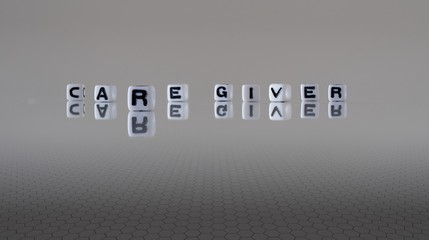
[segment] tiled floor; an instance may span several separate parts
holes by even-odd
[[[414,154],[403,155],[404,147],[380,146],[376,149],[362,143],[359,151],[344,148],[331,153],[325,146],[315,147],[308,151],[298,151],[292,146],[284,146],[280,143],[237,144],[232,147],[222,143],[212,144],[203,141],[191,150],[186,142],[168,146],[168,151],[163,148],[137,150],[139,144],[125,144],[121,146],[95,145],[83,152],[66,149],[59,149],[48,151],[7,149],[0,147],[2,154],[0,165],[0,238],[5,239],[425,239],[429,239],[428,166],[426,155],[419,155],[424,146],[413,146]]]

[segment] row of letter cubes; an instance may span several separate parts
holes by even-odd
[[[128,87],[128,107],[130,111],[149,110],[154,110],[155,106],[155,87],[148,85],[137,85]],[[271,84],[269,88],[269,99],[273,102],[282,102],[291,100],[291,86],[287,84]],[[110,85],[95,85],[94,98],[96,102],[107,102],[116,101],[117,97],[117,91],[116,86]],[[188,101],[188,88],[187,84],[176,84],[167,86],[168,101]],[[233,98],[233,86],[229,84],[216,84],[214,90],[214,99],[217,101],[231,101]],[[301,97],[302,101],[319,101],[319,88],[318,84],[301,84]],[[242,100],[245,102],[256,102],[260,101],[260,85],[242,85]],[[336,84],[331,84],[328,88],[329,101],[345,101],[347,97],[347,92],[346,85]],[[67,84],[67,100],[85,100],[85,86],[82,84]]]
[[[269,105],[269,119],[275,121],[291,119],[292,114],[292,104],[289,102],[271,102]],[[187,120],[189,116],[189,107],[188,102],[169,102],[167,105],[167,116],[169,120]],[[106,103],[94,103],[94,116],[96,120],[106,120],[115,119],[117,115],[117,107],[115,102]],[[215,101],[214,108],[214,115],[216,119],[228,119],[233,118],[234,113],[232,101]],[[242,120],[256,120],[260,118],[260,102],[242,102]],[[328,107],[328,117],[331,119],[341,119],[346,118],[347,112],[347,102],[329,102]],[[67,101],[67,118],[81,118],[85,116],[85,101]],[[306,119],[316,119],[319,115],[319,102],[310,102],[301,102],[301,118]]]

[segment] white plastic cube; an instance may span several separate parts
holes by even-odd
[[[117,115],[117,107],[116,103],[109,103],[105,102],[107,103],[95,103],[94,106],[94,115],[96,120],[109,120],[116,119]]]
[[[242,98],[243,102],[256,102],[260,101],[260,89],[259,85],[243,85],[242,88]]]
[[[346,85],[342,84],[330,84],[328,88],[328,97],[329,101],[346,101],[347,97],[347,89]]]
[[[128,109],[131,111],[149,111],[154,110],[155,106],[155,89],[153,86],[147,85],[136,85],[132,86],[129,86],[127,100],[128,98]]]
[[[214,114],[216,119],[228,119],[233,118],[233,106],[232,102],[222,102],[216,101],[214,104]]]
[[[169,102],[167,108],[167,113],[168,119],[173,120],[187,120],[189,116],[189,104],[186,102]]]
[[[167,91],[168,101],[177,101],[179,102],[188,101],[188,85],[186,84],[170,84],[169,86],[168,84]]]
[[[304,101],[318,101],[319,99],[319,88],[318,84],[301,84],[300,88],[301,92],[301,100]]]
[[[273,102],[269,104],[269,116],[270,120],[275,121],[280,121],[287,120],[291,119],[292,114],[292,110],[291,103]]]
[[[319,102],[309,101],[311,102],[302,102],[301,105],[301,118],[304,119],[317,119],[319,116]]]
[[[152,137],[155,135],[156,129],[155,113],[152,111],[132,111],[128,113],[128,135],[131,137]]]
[[[260,103],[258,102],[243,102],[242,105],[242,119],[245,120],[256,120],[260,119]]]
[[[231,101],[233,98],[233,85],[227,84],[216,84],[214,88],[214,97],[215,101]]]
[[[271,102],[279,102],[290,101],[292,96],[291,95],[291,86],[288,84],[270,84],[269,89],[269,98]]]
[[[68,84],[66,88],[66,92],[67,100],[72,101],[80,101],[85,99],[85,85],[81,84]]]
[[[67,117],[70,118],[83,118],[85,115],[85,102],[81,101],[67,101],[67,106],[66,104],[67,110]]]
[[[112,102],[117,100],[117,90],[116,86],[112,85],[96,85],[94,89],[94,100],[97,102]]]
[[[345,119],[347,116],[347,103],[345,102],[329,102],[328,107],[328,117],[331,119]]]

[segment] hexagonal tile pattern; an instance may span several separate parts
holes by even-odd
[[[154,141],[132,142],[107,141],[102,144],[95,142],[88,146],[77,141],[73,145],[77,151],[69,148],[53,148],[47,152],[39,144],[33,148],[15,149],[0,145],[0,239],[190,239],[210,240],[219,239],[369,239],[429,239],[429,183],[428,178],[429,166],[423,146],[399,146],[393,150],[391,144],[380,144],[377,149],[363,143],[353,148],[341,147],[334,152],[328,152],[329,147],[322,144],[307,150],[296,150],[300,143],[285,146],[282,142],[240,142],[232,146],[220,141],[195,140],[191,145],[185,142]],[[403,148],[415,148],[415,155],[402,155]]]

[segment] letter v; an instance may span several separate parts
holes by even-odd
[[[274,92],[276,91],[272,88],[271,87],[271,92],[272,92],[275,98],[277,98],[280,93],[282,89],[282,88],[281,86],[277,92]]]

